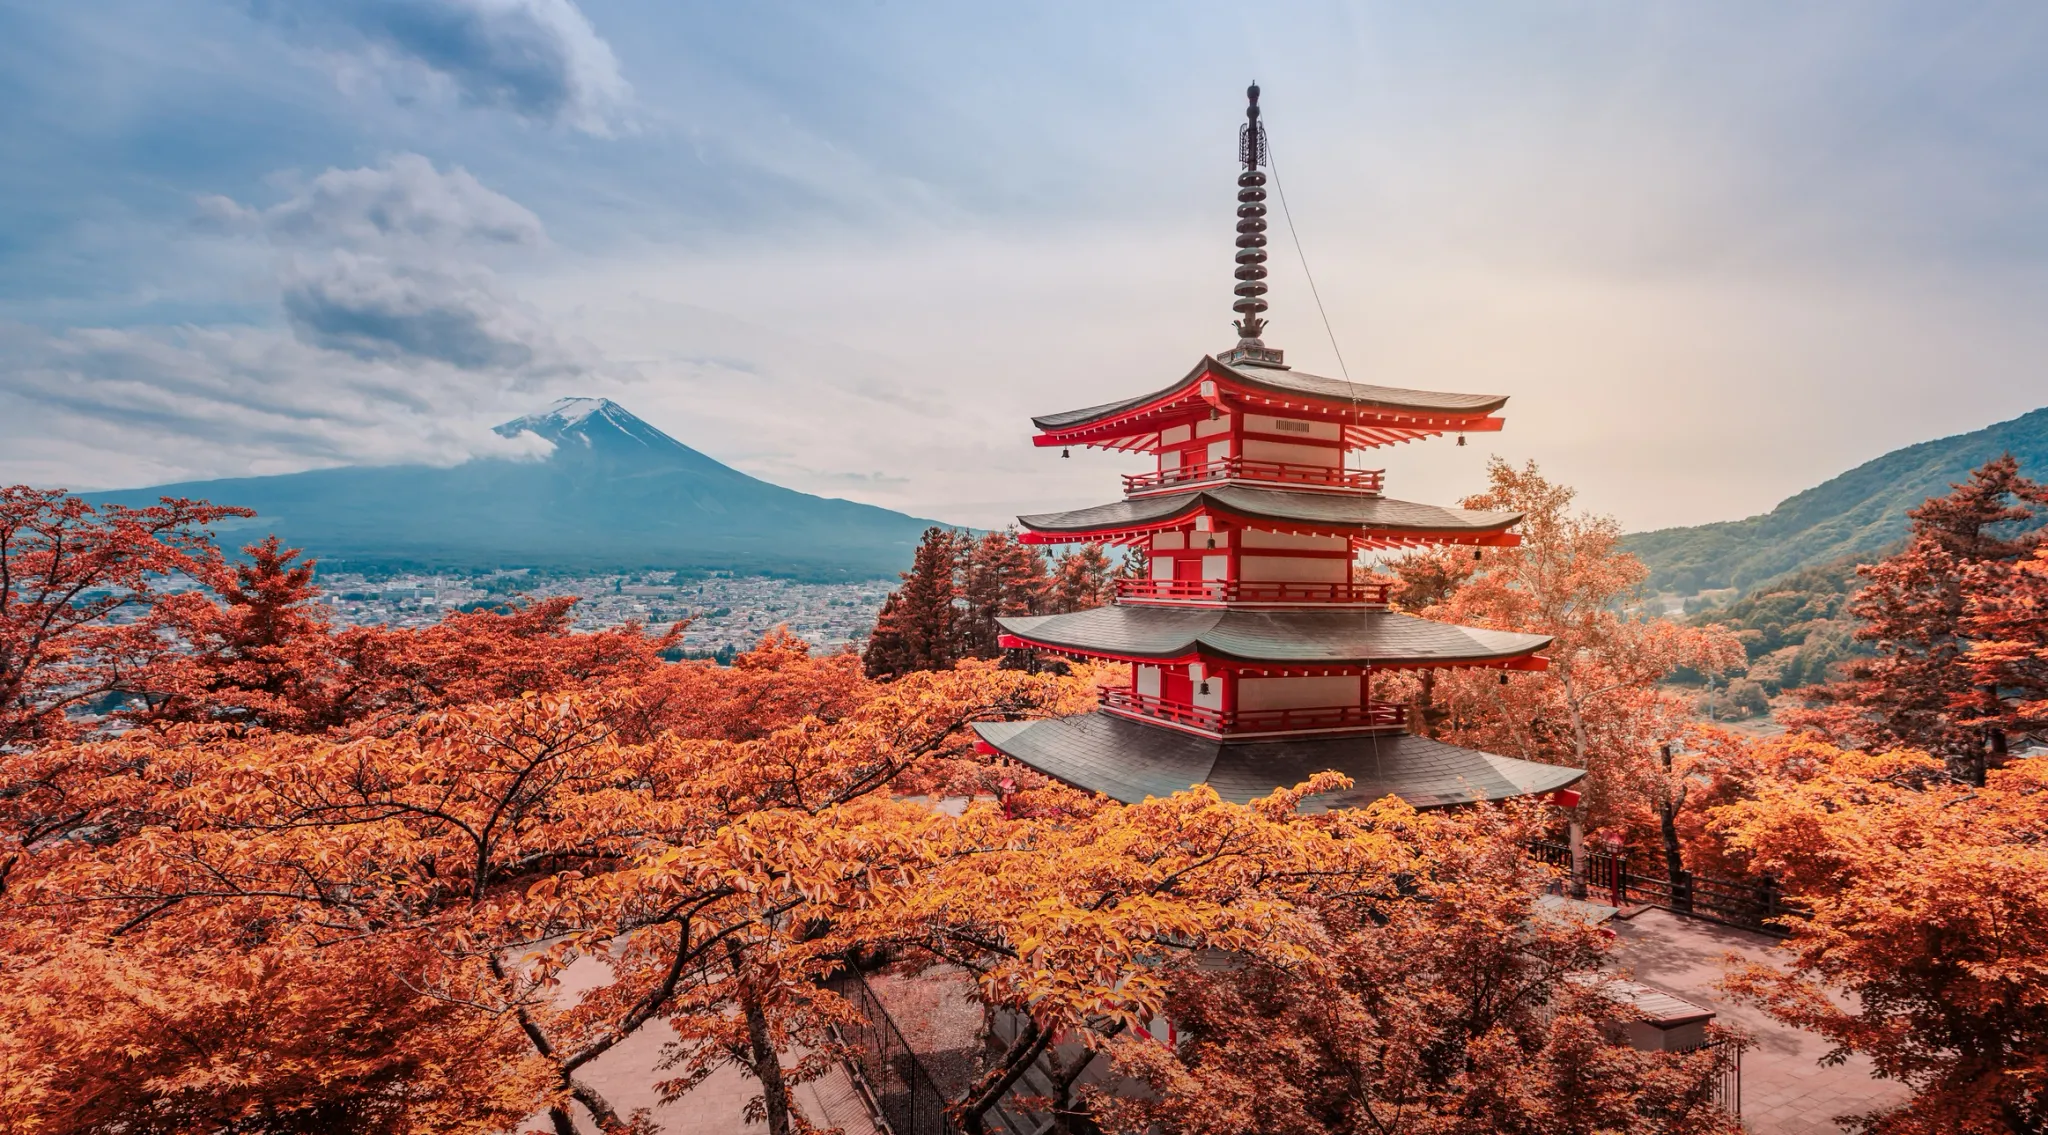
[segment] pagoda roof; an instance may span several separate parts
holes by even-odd
[[[1550,636],[1464,627],[1385,610],[1262,610],[1112,605],[1063,614],[999,618],[1002,629],[1031,645],[1072,654],[1123,659],[1170,660],[1212,658],[1276,667],[1431,667],[1484,665],[1524,659],[1552,643]],[[1541,669],[1544,661],[1530,658],[1522,668]]]
[[[1394,546],[1421,543],[1514,544],[1520,541],[1504,531],[1522,518],[1519,512],[1466,510],[1362,495],[1225,485],[1176,493],[1151,495],[1078,510],[1018,516],[1019,522],[1033,534],[1128,540],[1169,527],[1198,513],[1222,514],[1276,531],[1302,530],[1367,537],[1370,546]],[[1385,539],[1371,540],[1372,534],[1384,534]]]
[[[1455,431],[1498,430],[1501,421],[1488,417],[1507,403],[1507,396],[1426,391],[1349,382],[1282,367],[1228,364],[1206,355],[1184,378],[1163,389],[1081,409],[1034,417],[1033,422],[1046,435],[1037,440],[1040,445],[1066,444],[1069,439],[1090,445],[1099,431],[1107,438],[1121,420],[1127,420],[1138,434],[1152,434],[1143,419],[1211,404],[1222,395],[1220,389],[1203,390],[1204,383],[1212,380],[1239,395],[1253,412],[1315,412],[1346,421],[1352,444],[1374,445]]]
[[[1303,811],[1314,812],[1363,806],[1391,794],[1420,809],[1541,794],[1567,787],[1584,777],[1585,771],[1495,755],[1406,734],[1235,741],[1208,738],[1099,711],[1071,717],[1021,722],[986,722],[973,725],[984,741],[1005,755],[1062,782],[1131,804],[1206,783],[1227,801],[1243,803],[1307,780],[1319,771],[1334,770],[1354,780],[1353,788],[1303,800]]]

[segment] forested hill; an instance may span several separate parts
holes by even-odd
[[[1782,502],[1770,512],[1740,520],[1630,534],[1623,545],[1652,568],[1651,588],[1690,595],[1702,589],[1749,586],[1793,571],[1850,556],[1868,556],[1902,539],[1907,529],[1906,512],[2000,454],[2011,452],[2029,477],[2048,478],[2048,407],[1973,432],[1925,442],[1893,451]]]
[[[923,530],[934,522],[855,502],[813,496],[752,478],[676,441],[607,399],[572,398],[496,428],[507,437],[530,431],[554,445],[544,461],[477,459],[449,468],[418,466],[351,467],[89,494],[89,500],[151,505],[159,496],[180,496],[254,508],[257,518],[221,526],[224,542],[250,542],[272,532],[331,566],[384,566],[428,569],[527,566],[596,570],[635,569],[728,570],[817,580],[890,577],[908,566]]]

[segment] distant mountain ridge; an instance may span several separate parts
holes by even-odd
[[[1903,539],[1908,531],[1907,510],[1965,480],[1971,470],[2009,451],[2018,459],[2024,474],[2048,480],[2048,407],[1982,429],[1897,449],[1783,501],[1768,513],[1733,521],[1631,534],[1623,538],[1623,546],[1652,568],[1651,588],[1690,595],[1702,589],[1732,587],[1744,589],[1785,574],[1851,556],[1870,556]]]
[[[814,580],[886,578],[907,567],[922,531],[935,522],[868,505],[807,494],[752,478],[685,445],[606,398],[568,398],[494,428],[505,437],[532,432],[555,446],[544,460],[477,459],[448,468],[413,465],[339,468],[284,475],[183,483],[88,495],[91,500],[134,505],[154,503],[159,496],[183,496],[254,508],[259,515],[224,532],[224,540],[245,542],[271,531],[331,566],[467,569],[517,566],[593,570],[672,569],[782,575]]]

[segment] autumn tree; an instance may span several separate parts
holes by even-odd
[[[89,716],[148,681],[170,652],[157,602],[167,577],[207,573],[218,558],[204,527],[224,518],[251,515],[250,511],[170,498],[153,507],[93,506],[60,490],[38,490],[19,485],[0,487],[0,749],[78,735]]]
[[[1052,581],[1048,579],[1045,560],[1037,548],[1020,542],[1014,531],[989,532],[977,539],[962,542],[957,570],[963,607],[959,622],[960,656],[987,659],[1000,655],[999,639],[1001,633],[998,618],[1036,613],[1045,606]]]
[[[1071,612],[1104,606],[1115,598],[1116,567],[1112,565],[1101,544],[1089,542],[1071,551],[1058,560],[1050,583],[1048,600],[1044,609],[1049,613]]]
[[[199,722],[232,723],[301,733],[402,724],[428,710],[541,692],[642,680],[663,667],[661,653],[679,640],[682,623],[658,635],[632,624],[579,635],[569,634],[574,596],[450,614],[434,626],[401,629],[375,625],[334,629],[319,603],[313,564],[274,538],[244,548],[241,562],[214,562],[196,570],[203,587],[159,600],[153,620],[179,648],[133,685],[133,704],[120,716],[148,725]]]
[[[2037,758],[1989,771],[1981,787],[1956,782],[1940,761],[1912,750],[1878,756],[1791,738],[1767,744],[1788,749],[1777,777],[1756,782],[1747,798],[1713,809],[1713,821],[1736,855],[1783,879],[1789,893],[1812,910],[1811,919],[1788,920],[1791,968],[1746,966],[1729,984],[1786,1023],[1830,1039],[1837,1053],[1869,1056],[1878,1075],[1910,1085],[1915,1095],[1898,1109],[1861,1118],[1862,1129],[1881,1135],[2014,1135],[2048,1130],[2048,855],[2040,836],[2048,826],[2048,771]]]
[[[1847,609],[1862,622],[1855,636],[1873,646],[1877,657],[1849,662],[1844,679],[1806,692],[1821,705],[1787,720],[1797,727],[1816,730],[1842,743],[1872,748],[1912,747],[1938,754],[1972,779],[1981,777],[1984,747],[1983,724],[2000,719],[1998,692],[1983,684],[1968,662],[1971,646],[1965,622],[1974,607],[1983,614],[1982,630],[2001,635],[2020,628],[1999,622],[1997,598],[2011,582],[2025,588],[2028,574],[2014,568],[2041,540],[2037,521],[2048,514],[2048,489],[2020,475],[2017,461],[2008,454],[1974,471],[1968,481],[1908,512],[1912,525],[1909,545],[1896,555],[1857,570],[1864,582]],[[1992,654],[1983,660],[1997,672]]]
[[[919,762],[966,755],[963,722],[1029,712],[1064,683],[980,666],[866,686],[831,719],[767,707],[783,723],[763,732],[737,704],[703,715],[630,684],[442,708],[399,730],[310,735],[183,725],[74,748],[70,763],[102,774],[81,788],[121,803],[137,820],[90,840],[45,839],[19,848],[25,864],[10,895],[10,986],[30,991],[38,1019],[82,995],[71,981],[83,952],[116,992],[175,984],[165,967],[185,967],[187,998],[205,1000],[210,976],[229,981],[260,957],[267,970],[356,994],[269,1002],[273,1027],[309,1037],[347,1033],[349,1019],[380,1019],[375,994],[394,987],[408,1027],[364,1035],[348,1069],[414,1093],[424,1130],[490,1129],[504,1099],[479,1099],[472,1115],[431,1076],[408,1073],[507,1052],[504,1083],[528,1085],[523,1106],[549,1109],[559,1131],[577,1108],[608,1132],[631,1123],[580,1072],[627,1038],[660,1021],[685,1038],[712,1039],[734,1019],[763,1025],[744,1040],[776,1115],[789,1118],[780,1043],[830,1021],[829,1014],[799,1012],[836,943],[809,938],[805,929],[908,883],[925,856],[915,834],[946,816],[888,793]],[[0,1037],[0,1058],[57,1094],[71,1072],[120,1080],[117,1039],[82,1020],[59,1050],[42,1047],[53,1034],[25,1022]],[[252,1079],[238,1115],[316,1113],[345,1085],[340,1077]],[[260,1060],[260,1034],[228,1030],[202,1051],[157,1053],[163,1084],[202,1083],[208,1067]],[[731,702],[761,706],[759,673],[800,690],[808,665],[780,638],[763,666],[680,666],[711,681],[732,675]],[[566,1004],[555,992],[560,974],[588,958],[610,977]],[[185,1116],[201,1102],[141,1085],[148,1106]],[[826,660],[818,675],[827,686],[844,686],[847,664]],[[650,713],[693,728],[648,730]]]
[[[1965,608],[1960,631],[1970,642],[1963,660],[1975,696],[1963,698],[1960,708],[1977,712],[1962,719],[1964,725],[1994,728],[2005,734],[2048,732],[2048,547],[2037,547],[2031,556],[2012,563],[1997,562],[1975,565],[1965,583]]]
[[[1533,464],[1517,468],[1497,459],[1489,465],[1490,489],[1462,502],[1465,507],[1522,513],[1520,546],[1505,548],[1443,548],[1409,555],[1390,565],[1397,577],[1396,593],[1402,608],[1435,620],[1552,636],[1545,673],[1505,677],[1494,670],[1428,672],[1413,684],[1424,728],[1443,740],[1527,759],[1586,768],[1587,811],[1594,823],[1639,823],[1660,745],[1678,739],[1690,715],[1689,707],[1658,684],[1680,666],[1710,675],[1740,664],[1743,652],[1734,637],[1719,628],[1697,628],[1623,613],[1648,575],[1645,566],[1619,548],[1619,528],[1612,519],[1572,511],[1573,491],[1544,479]]]
[[[933,526],[925,531],[909,572],[902,573],[902,585],[887,597],[864,651],[866,673],[871,677],[891,677],[916,671],[947,669],[960,657],[961,634],[957,566],[965,536]]]
[[[1120,1071],[1140,1077],[1153,1091],[1095,1097],[1107,1129],[1134,1133],[1163,1129],[1193,1135],[1320,1135],[1368,1131],[1399,1135],[1511,1132],[1738,1132],[1739,1124],[1718,1103],[1719,1078],[1732,1059],[1724,1049],[1685,1054],[1643,1052],[1611,1043],[1607,1025],[1627,1015],[1601,991],[1609,937],[1576,918],[1542,913],[1534,902],[1546,873],[1520,850],[1536,818],[1481,809],[1465,816],[1421,816],[1385,802],[1341,822],[1340,829],[1395,832],[1413,866],[1378,878],[1348,878],[1303,899],[1315,927],[1306,952],[1284,963],[1253,956],[1172,962],[1165,1011],[1176,1037],[1122,1035],[1111,1045]]]

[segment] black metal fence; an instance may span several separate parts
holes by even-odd
[[[854,1007],[859,1020],[842,1031],[842,1039],[849,1041],[859,1074],[893,1135],[960,1135],[946,1111],[947,1099],[917,1057],[877,996],[858,971],[844,966],[825,983]]]
[[[1712,1041],[1710,1046],[1728,1046],[1730,1058],[1727,1067],[1723,1070],[1719,1087],[1719,1104],[1724,1111],[1739,1119],[1742,1111],[1741,1084],[1741,1067],[1743,1047],[1731,1040]]]
[[[1773,879],[1766,878],[1756,882],[1718,879],[1681,870],[1675,879],[1662,871],[1649,875],[1631,870],[1627,855],[1587,849],[1583,853],[1587,897],[1610,902],[1615,906],[1648,905],[1765,933],[1783,935],[1786,931],[1778,921],[1786,917],[1811,917],[1801,905],[1787,900]],[[1540,840],[1531,843],[1531,853],[1544,862],[1570,870],[1571,852],[1568,843]]]

